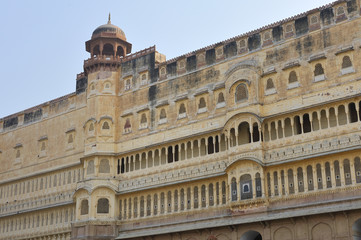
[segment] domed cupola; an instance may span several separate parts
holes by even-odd
[[[118,27],[112,24],[111,23],[110,17],[109,15],[108,23],[100,26],[94,30],[92,35],[92,39],[103,36],[104,37],[114,36],[125,41],[126,41],[126,37],[124,31]]]
[[[109,15],[108,23],[100,26],[94,30],[92,36],[90,40],[86,42],[86,51],[91,54],[91,58],[104,56],[111,57],[123,57],[127,54],[131,53],[132,44],[126,41],[126,36],[122,29],[112,24],[111,25],[110,13]]]
[[[84,61],[84,70],[86,74],[90,72],[96,71],[102,67],[111,67],[113,70],[120,66],[121,59],[131,52],[132,44],[126,41],[126,36],[122,29],[112,24],[111,25],[110,13],[109,15],[108,23],[100,26],[93,31],[91,39],[86,42],[86,51],[90,53],[91,55],[89,59]]]

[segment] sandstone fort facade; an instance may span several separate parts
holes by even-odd
[[[333,3],[181,56],[168,60],[153,47],[134,53],[122,30],[109,22],[97,28],[85,46],[91,57],[84,61],[84,72],[76,76],[76,92],[0,119],[0,239],[30,239],[37,240],[60,239],[103,239],[242,240],[361,239],[361,21],[359,0],[341,0]]]

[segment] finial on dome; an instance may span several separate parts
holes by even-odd
[[[109,11],[108,22],[108,24],[111,24],[111,15]]]

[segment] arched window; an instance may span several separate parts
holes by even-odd
[[[205,108],[206,107],[206,103],[204,98],[202,97],[199,102],[198,108],[201,109],[201,108]]]
[[[110,169],[109,160],[107,159],[103,159],[100,161],[99,168],[99,173],[110,173]]]
[[[182,118],[186,117],[186,109],[184,103],[182,103],[179,108],[179,116],[177,117]]]
[[[71,134],[69,134],[68,139],[68,143],[73,143],[73,135]]]
[[[117,51],[116,55],[121,57],[125,55],[124,53],[124,49],[120,46],[117,47]]]
[[[206,103],[204,98],[202,98],[204,97],[200,98],[198,106],[198,113],[201,113],[206,112]]]
[[[109,123],[106,121],[105,121],[102,126],[102,129],[106,130],[110,129]]]
[[[81,215],[85,215],[88,214],[89,209],[88,200],[82,200],[81,202],[81,206],[80,213]]]
[[[167,118],[165,109],[161,109],[160,116],[160,120],[165,119]]]
[[[89,132],[94,131],[94,124],[92,122],[89,127]]]
[[[275,88],[272,78],[269,78],[267,81],[266,86],[266,90],[274,89]]]
[[[127,133],[131,131],[131,125],[130,120],[131,119],[127,118],[125,123],[124,126],[124,132]]]
[[[106,44],[103,46],[103,50],[102,55],[113,56],[114,54],[114,49],[112,45],[110,44]]]
[[[87,168],[87,174],[93,174],[94,172],[94,160],[90,160],[88,163]]]
[[[322,66],[322,64],[318,63],[315,65],[314,74],[314,81],[316,82],[321,81],[325,79],[324,70]]]
[[[100,198],[97,203],[97,213],[109,213],[109,200],[106,198]]]
[[[322,66],[323,65],[319,63],[315,65],[314,76],[324,75],[322,74],[324,74],[324,70]]]
[[[145,113],[144,112],[141,116],[140,124],[140,128],[146,128],[147,126],[147,118]]]
[[[218,104],[226,102],[225,101],[223,92],[220,92],[218,95],[217,105]]]
[[[99,55],[100,54],[99,45],[96,45],[93,49],[93,57],[95,57]]]
[[[298,82],[298,79],[295,71],[291,71],[289,74],[289,76],[288,80],[289,84],[293,83]]]
[[[349,56],[344,56],[342,60],[341,74],[344,75],[344,74],[353,73],[354,71],[352,64],[352,62]]]
[[[348,56],[344,56],[342,62],[342,69],[343,69],[347,68],[352,67],[352,63],[350,57]]]
[[[248,95],[247,86],[244,84],[243,83],[239,84],[236,88],[235,93],[235,102],[239,102],[246,101],[248,99]]]

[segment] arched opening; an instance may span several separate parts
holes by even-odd
[[[124,49],[120,46],[118,46],[117,49],[116,56],[123,57],[125,56],[124,51]]]
[[[347,117],[345,107],[344,105],[340,105],[338,108],[338,123],[339,125],[343,125],[347,124]]]
[[[88,200],[85,199],[81,201],[81,205],[80,212],[81,215],[85,215],[88,214],[89,210]]]
[[[267,80],[266,89],[267,90],[274,89],[275,88],[272,78],[270,78]]]
[[[225,101],[224,96],[222,92],[221,91],[218,95],[217,105],[220,104],[224,103]]]
[[[352,226],[352,231],[353,231],[352,235],[354,240],[361,240],[361,218],[357,220],[356,220]]]
[[[198,106],[198,111],[201,112],[205,111],[206,109],[206,103],[204,98],[202,98],[204,97],[200,98]]]
[[[350,57],[348,56],[344,56],[342,62],[342,69],[346,69],[347,68],[352,67],[352,63]]]
[[[97,57],[100,53],[99,45],[96,45],[93,49],[93,56],[91,57]]]
[[[280,227],[280,228],[276,230],[274,234],[274,238],[272,239],[280,240],[278,239],[287,240],[292,240],[293,238],[291,230],[285,227]]]
[[[251,142],[250,135],[250,130],[248,122],[242,122],[238,127],[238,144],[240,145],[244,144],[249,143]]]
[[[113,45],[109,44],[105,44],[103,47],[103,50],[102,55],[109,56],[114,56],[114,50]]]
[[[262,240],[262,237],[260,233],[256,231],[251,230],[249,231],[248,231],[242,235],[243,236],[239,239],[242,240]]]
[[[255,176],[256,186],[256,197],[262,197],[261,180],[260,173],[257,172]]]
[[[312,230],[312,239],[315,240],[332,239],[332,231],[329,225],[328,225],[324,223],[320,223],[313,227]]]
[[[245,174],[240,177],[241,196],[241,200],[248,199],[252,199],[253,195],[252,184],[252,179],[250,174]]]
[[[97,203],[97,213],[109,213],[109,200],[106,198],[100,198]]]
[[[99,173],[110,173],[110,169],[109,160],[107,159],[103,159],[100,161],[99,168]]]
[[[242,83],[243,84],[239,84],[236,88],[235,93],[235,102],[237,102],[246,101],[248,98],[248,93],[246,85]]]
[[[298,82],[298,79],[295,71],[291,71],[289,74],[289,79],[288,77],[289,84],[295,83]]]

